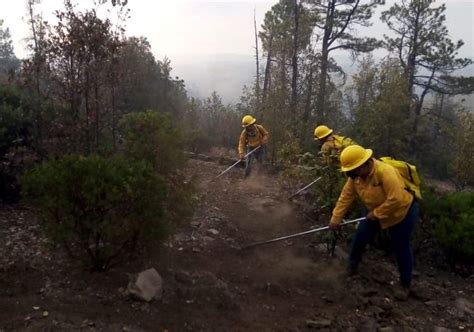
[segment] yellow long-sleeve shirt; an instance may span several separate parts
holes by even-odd
[[[256,128],[254,136],[249,136],[245,128],[242,130],[239,141],[238,149],[239,155],[245,154],[245,150],[246,144],[253,148],[263,144],[267,144],[269,137],[269,133],[263,126],[259,125],[254,125]]]
[[[354,179],[348,178],[334,209],[330,224],[339,224],[352,203],[358,195],[366,206],[380,222],[382,228],[388,228],[402,221],[405,217],[410,207],[413,200],[413,195],[406,190],[404,182],[397,170],[391,166],[373,158],[374,163],[373,168],[366,179],[358,177]]]

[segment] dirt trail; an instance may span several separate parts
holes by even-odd
[[[26,228],[29,242],[17,251],[11,250],[16,244],[0,244],[0,254],[4,262],[0,271],[0,330],[51,331],[55,330],[148,331],[300,331],[313,330],[336,331],[435,331],[436,326],[457,330],[474,330],[473,306],[474,278],[465,279],[418,264],[415,283],[417,292],[406,301],[396,301],[392,291],[397,275],[392,259],[372,250],[368,253],[359,277],[350,279],[343,277],[347,247],[343,246],[337,250],[337,256],[329,258],[323,244],[312,236],[302,237],[245,250],[239,249],[246,244],[306,230],[309,225],[301,218],[298,206],[286,200],[288,193],[282,192],[275,177],[264,175],[243,179],[243,169],[236,169],[209,185],[209,180],[226,167],[210,162],[190,160],[188,170],[197,176],[199,191],[199,205],[190,225],[182,228],[159,252],[143,254],[144,258],[101,274],[88,272],[70,264],[60,255],[47,251],[41,243],[34,217],[17,209],[3,209],[1,216],[5,218],[1,236],[5,239],[18,234],[18,228]],[[123,289],[127,284],[127,274],[155,267],[164,279],[164,299],[148,304],[134,301],[123,295]],[[48,311],[47,317],[43,317],[43,311]]]

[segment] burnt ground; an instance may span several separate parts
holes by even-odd
[[[92,272],[72,263],[58,250],[49,246],[41,234],[36,217],[30,209],[20,206],[4,206],[0,208],[0,331],[297,331],[438,331],[455,330],[474,331],[474,277],[463,278],[448,271],[435,268],[418,257],[412,295],[404,302],[394,297],[397,275],[392,256],[369,248],[358,276],[347,278],[344,270],[348,248],[346,241],[340,241],[335,256],[328,255],[322,236],[310,235],[244,250],[240,248],[246,244],[307,230],[312,225],[301,216],[301,206],[287,201],[288,193],[282,190],[275,176],[261,175],[243,179],[243,169],[236,169],[211,184],[206,182],[226,167],[211,162],[190,160],[188,170],[196,175],[199,183],[199,204],[192,221],[160,248],[142,255],[132,262],[115,267],[103,273]],[[135,273],[153,267],[163,276],[164,287],[163,299],[149,303],[135,301],[124,294],[129,278],[127,273]]]

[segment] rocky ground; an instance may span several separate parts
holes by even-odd
[[[397,275],[392,257],[370,249],[357,277],[347,278],[344,269],[348,248],[341,240],[334,257],[329,255],[322,236],[307,236],[242,250],[246,244],[306,230],[313,225],[303,218],[300,206],[287,200],[288,193],[281,190],[275,176],[259,175],[244,179],[242,169],[236,169],[211,184],[206,182],[226,167],[212,162],[191,160],[187,169],[198,177],[200,202],[190,225],[183,228],[157,251],[103,273],[91,272],[73,264],[57,250],[48,246],[40,232],[36,216],[28,208],[19,206],[4,206],[0,208],[0,331],[308,331],[312,330],[331,331],[474,331],[474,277],[465,278],[432,267],[429,262],[418,259],[412,293],[406,301],[394,297]],[[129,275],[150,268],[156,268],[163,280],[163,297],[150,303],[137,301],[126,294]]]

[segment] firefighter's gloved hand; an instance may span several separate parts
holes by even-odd
[[[366,220],[369,221],[378,221],[378,220],[375,216],[371,210],[366,216]]]
[[[328,227],[333,230],[339,230],[341,226],[338,224],[333,223],[329,223]]]
[[[241,161],[245,159],[244,158],[245,154],[241,153],[240,155],[239,153],[239,157]]]

